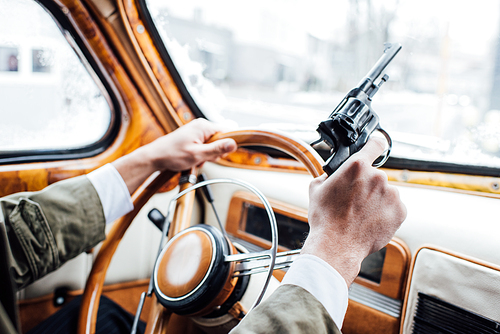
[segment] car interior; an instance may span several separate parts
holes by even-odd
[[[388,76],[371,102],[382,126],[392,140],[392,152],[381,169],[397,189],[409,215],[386,247],[366,258],[354,283],[349,287],[349,306],[341,329],[343,333],[499,333],[500,324],[500,59],[500,8],[497,1],[459,2],[448,0],[428,0],[256,1],[245,3],[231,1],[109,0],[0,0],[0,196],[27,191],[36,191],[61,180],[90,172],[198,118],[205,118],[229,129],[213,138],[234,138],[239,150],[216,161],[182,173],[157,172],[132,196],[135,210],[106,227],[107,240],[17,293],[21,328],[26,333],[82,293],[78,333],[94,333],[98,303],[94,297],[103,294],[134,314],[147,323],[146,333],[227,333],[259,302],[276,290],[308,234],[308,186],[319,174],[333,151],[320,138],[317,130],[352,88],[356,87],[384,52],[384,43],[400,43],[402,48],[384,70]],[[173,256],[187,251],[181,241],[210,229],[216,237],[231,242],[222,259],[212,259],[205,269],[221,283],[218,291],[203,291],[204,304],[186,305],[162,294],[164,259],[174,258],[179,270],[191,270],[194,259]],[[179,247],[169,252],[162,247],[168,242]],[[221,278],[222,269],[236,273]]]

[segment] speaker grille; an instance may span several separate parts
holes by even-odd
[[[494,321],[451,304],[434,297],[419,292],[418,297],[417,306],[414,318],[412,334],[461,334],[490,333],[500,333],[500,323]]]

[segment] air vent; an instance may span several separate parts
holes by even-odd
[[[427,334],[431,333],[456,334],[495,333],[500,333],[500,323],[494,321],[451,304],[434,297],[422,293],[418,293],[418,298],[416,312],[414,317],[413,330],[412,334]]]

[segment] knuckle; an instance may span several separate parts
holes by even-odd
[[[215,159],[220,156],[224,153],[223,144],[221,143],[215,143],[205,152],[204,157],[204,159],[208,160]]]
[[[374,174],[373,177],[374,181],[381,185],[387,185],[388,187],[388,182],[387,175],[383,172],[379,170],[374,170]],[[398,189],[393,188],[396,190]]]
[[[194,165],[200,163],[203,159],[202,154],[201,156],[200,152],[195,152],[191,154],[190,154],[186,157],[186,161],[191,164]]]
[[[393,186],[389,186],[388,191],[388,198],[390,202],[393,206],[394,221],[400,224],[406,219],[407,213],[407,209],[404,203],[401,201],[398,189],[397,188]]]
[[[213,154],[216,156],[222,155],[225,151],[224,148],[224,144],[223,142],[219,142],[214,148],[213,150]]]
[[[193,120],[189,123],[192,123],[194,125],[200,125],[204,123],[203,121],[205,120],[201,118],[197,118]]]
[[[364,173],[364,172],[370,165],[364,160],[358,157],[354,157],[356,158],[353,158],[349,166],[348,167],[349,172],[354,176],[358,176]]]
[[[207,127],[207,126],[204,121],[207,121],[201,118],[196,118],[188,123],[187,125],[189,125],[194,129],[203,129]]]

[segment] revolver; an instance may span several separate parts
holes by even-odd
[[[324,141],[331,149],[331,155],[327,160],[322,169],[330,176],[336,170],[353,154],[360,150],[368,140],[371,134],[376,130],[382,133],[388,142],[388,148],[385,152],[384,156],[375,161],[374,167],[379,167],[385,163],[389,156],[392,146],[392,141],[388,133],[380,127],[379,120],[379,116],[372,110],[371,103],[373,97],[377,92],[382,84],[388,80],[389,76],[385,73],[376,85],[375,81],[386,67],[393,59],[402,47],[400,43],[384,43],[384,53],[362,81],[347,94],[330,115],[328,119],[320,123],[317,130],[321,137],[311,145]]]

